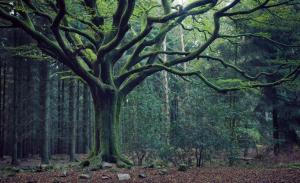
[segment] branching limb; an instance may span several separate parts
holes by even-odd
[[[126,3],[128,3],[124,0],[118,0],[118,5],[116,11],[113,16],[113,24],[116,28],[119,25],[122,15],[126,9],[125,6],[126,8]]]
[[[123,13],[117,29],[118,29],[116,34],[114,38],[111,41],[104,45],[99,48],[97,55],[103,57],[103,55],[107,53],[118,46],[121,41],[124,37],[126,33],[129,29],[129,25],[128,23],[131,16],[133,12],[135,4],[135,0],[127,0],[126,8]],[[99,64],[98,62],[97,64]]]
[[[138,63],[142,60],[139,55],[145,48],[150,46],[157,45],[155,46],[154,47],[154,51],[155,50],[159,49],[162,41],[166,34],[175,27],[183,21],[187,16],[191,15],[195,15],[202,14],[208,11],[213,7],[216,5],[216,1],[205,1],[201,0],[203,1],[196,1],[192,3],[189,5],[187,5],[185,10],[191,10],[196,7],[200,7],[203,6],[204,8],[194,11],[189,11],[185,13],[178,15],[178,19],[174,20],[174,21],[167,24],[167,23],[162,26],[160,31],[153,39],[144,41],[138,45],[136,47],[133,53],[122,68],[120,73],[123,73]],[[164,10],[166,14],[170,13],[171,9],[167,7],[169,6],[167,2],[168,1],[162,1],[162,4],[164,8]],[[157,55],[152,54],[149,58],[147,62],[147,64],[152,64],[154,60],[156,60]],[[150,17],[148,17],[148,24],[151,25],[158,22],[156,22]],[[172,18],[168,20],[168,21],[173,19]]]
[[[9,9],[9,11],[12,11],[14,9],[14,5],[11,4],[5,1],[0,1],[0,7],[1,7],[6,10]]]
[[[68,48],[67,47],[60,33],[59,28],[61,23],[63,19],[66,14],[66,8],[65,1],[63,0],[57,0],[57,5],[59,9],[59,11],[54,20],[51,26],[51,29],[59,45],[66,54],[69,55],[73,52]]]
[[[257,6],[249,10],[238,11],[234,12],[223,13],[222,16],[227,16],[227,17],[239,15],[245,15],[250,14],[259,10],[263,9],[267,9],[280,6],[287,5],[292,5],[291,3],[296,1],[294,0],[290,0],[284,1],[280,3],[272,4],[268,5],[268,2],[269,4],[270,0],[265,0],[264,2]]]
[[[201,79],[206,85],[220,93],[225,93],[231,91],[236,91],[243,90],[251,88],[255,88],[268,87],[275,86],[281,84],[285,82],[292,81],[299,75],[299,68],[298,68],[295,70],[298,74],[295,73],[292,75],[289,74],[276,81],[268,83],[256,83],[252,84],[250,83],[243,85],[235,87],[223,88],[216,85],[208,80],[203,74],[199,72],[195,74],[193,75],[195,75]]]
[[[233,35],[220,35],[217,37],[222,38],[230,38],[245,37],[253,37],[263,39],[271,43],[273,43],[280,46],[285,47],[300,47],[300,45],[291,45],[279,42],[264,36],[255,34],[247,33],[243,34]]]
[[[127,43],[119,49],[117,50],[116,57],[115,56],[113,63],[114,61],[114,64],[119,60],[126,51],[135,45],[140,41],[144,39],[150,32],[152,30],[152,26],[147,25],[145,29],[138,35],[133,39]]]
[[[12,25],[0,25],[0,29],[9,28],[14,28],[14,26]]]
[[[202,55],[197,58],[204,58],[210,60],[214,60],[219,62],[226,68],[231,68],[235,71],[242,75],[245,78],[251,81],[254,81],[258,79],[263,76],[271,76],[277,74],[283,66],[287,65],[285,64],[283,64],[279,66],[276,70],[277,71],[271,72],[262,72],[258,73],[254,76],[249,75],[248,73],[237,66],[226,62],[223,60],[222,59],[210,56],[202,56]]]
[[[96,25],[89,21],[83,19],[77,16],[70,14],[72,13],[66,12],[66,14],[67,14],[69,18],[76,20],[85,25],[86,25],[92,29],[90,30],[92,30],[96,33],[101,37],[105,36],[104,35],[104,34]]]
[[[242,85],[234,87],[232,87],[224,88],[217,85],[208,80],[200,71],[195,71],[185,72],[170,68],[163,65],[154,65],[152,66],[158,68],[156,69],[164,70],[173,74],[180,76],[196,76],[203,81],[206,85],[215,90],[218,92],[223,93],[230,91],[235,91],[242,90],[250,88],[254,88],[267,87],[275,86],[283,83],[284,82],[292,81],[294,80],[299,76],[300,72],[300,66],[299,66],[291,72],[280,79],[277,80],[273,82],[265,83],[249,83]]]
[[[154,38],[150,40],[145,40],[141,43],[137,45],[133,53],[128,60],[124,65],[121,70],[121,74],[122,73],[129,69],[138,63],[142,60],[139,55],[146,47],[155,45],[154,46],[154,50],[160,49],[163,39],[167,33],[175,27],[177,26],[177,23],[183,21],[185,18],[185,16],[181,16],[176,22],[173,22],[169,24],[164,25],[164,27],[162,27],[160,32]],[[147,63],[151,65],[156,56],[155,54],[151,55],[150,56]]]
[[[111,90],[113,89],[109,86],[103,83],[102,82],[80,66],[79,63],[75,57],[71,55],[66,55],[66,54],[62,49],[62,48],[55,43],[39,32],[32,28],[25,22],[7,12],[2,8],[0,6],[0,18],[5,20],[11,23],[13,27],[19,28],[23,30],[34,39],[38,43],[38,47],[45,53],[62,63],[67,66],[86,81],[87,83],[91,84],[95,84],[99,86],[103,90]],[[59,17],[56,18],[56,21],[54,21],[54,28],[56,29],[60,22],[63,17],[61,12]],[[69,59],[73,58],[73,60]]]
[[[42,17],[46,18],[51,24],[53,22],[53,18],[48,14],[39,10],[39,9],[32,4],[32,1],[25,0],[21,0],[32,10],[33,10],[34,13],[39,16]]]
[[[151,56],[162,54],[173,55],[180,55],[185,56],[189,54],[190,54],[190,52],[174,51],[164,51],[158,50],[160,51],[156,51],[148,53],[145,54],[140,56],[141,61],[142,60]]]
[[[175,12],[170,12],[170,13],[164,16],[160,17],[148,17],[149,21],[156,23],[165,23],[169,21],[184,15],[192,14],[194,13],[190,11],[196,8],[210,4],[214,4],[214,5],[218,2],[215,0],[197,0],[199,1],[195,1],[182,8],[178,9],[180,10]],[[166,4],[165,2],[163,5]],[[166,6],[167,5],[163,6],[166,7]],[[163,0],[162,2],[164,2]]]
[[[235,6],[241,1],[239,0],[235,0],[229,4],[218,11],[214,14],[214,30],[211,35],[204,44],[194,51],[189,53],[189,54],[184,57],[174,59],[174,60],[167,62],[164,66],[169,68],[172,66],[180,64],[186,62],[190,61],[196,58],[204,51],[217,39],[219,35],[220,25],[220,18],[229,10]],[[130,91],[140,83],[147,77],[152,74],[161,70],[161,69],[154,68],[150,68],[143,70],[142,71],[138,73],[134,73],[126,79],[125,79],[123,83],[119,83],[125,92],[129,92]],[[267,2],[264,2],[265,4],[269,1],[267,0]],[[148,67],[147,65],[144,67]],[[127,69],[129,68],[131,67],[127,67]],[[134,71],[130,71],[128,72],[132,72]]]
[[[39,45],[47,45],[49,49],[52,49],[55,54],[56,52],[57,57],[60,57],[65,58],[65,56],[63,52],[56,44],[40,33],[30,27],[23,21],[12,15],[4,10],[0,7],[0,18],[1,18],[10,22],[11,22],[14,27],[23,29],[26,33],[30,35],[33,39],[37,41]]]
[[[70,32],[75,33],[82,36],[83,37],[84,37],[92,43],[94,47],[93,49],[94,49],[95,51],[96,47],[97,44],[95,39],[87,33],[84,32],[78,29],[71,27],[60,25],[59,28],[64,31],[66,32]]]

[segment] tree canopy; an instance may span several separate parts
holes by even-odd
[[[230,39],[240,37],[254,37],[263,39],[282,47],[293,47],[298,46],[279,42],[262,32],[254,33],[245,31],[235,34],[226,35],[224,31],[232,29],[227,22],[242,19],[247,19],[248,15],[263,17],[259,14],[266,14],[266,12],[288,11],[289,7],[296,6],[297,2],[292,0],[284,1],[273,1],[267,0],[262,2],[256,1],[211,1],[205,0],[188,2],[184,5],[174,4],[168,1],[157,2],[133,1],[76,1],[76,2],[60,0],[56,1],[10,1],[1,2],[1,11],[2,27],[14,27],[21,28],[36,41],[36,46],[48,55],[68,66],[74,73],[83,78],[86,82],[101,86],[101,90],[113,90],[117,87],[120,92],[128,93],[146,77],[158,71],[165,70],[174,74],[183,76],[196,75],[208,85],[219,91],[224,90],[211,82],[199,71],[190,69],[184,72],[174,67],[179,64],[200,59],[219,62],[225,66],[231,68],[244,76],[247,80],[256,80],[269,73],[259,73],[253,76],[241,69],[220,58],[208,55],[207,49],[222,39]],[[164,37],[177,26],[181,26],[190,31],[198,31],[198,39],[194,40],[193,47],[184,53],[176,50],[163,51],[160,45]],[[257,83],[248,83],[244,86],[256,87],[266,85],[274,85],[294,78],[298,68],[275,82],[267,84]],[[161,63],[161,54],[180,55],[165,63]],[[235,87],[228,90],[240,89],[240,87]],[[191,25],[186,26],[187,22],[193,22]]]

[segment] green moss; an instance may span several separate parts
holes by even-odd
[[[185,164],[180,164],[178,168],[178,171],[187,171],[188,170],[188,166]]]
[[[89,160],[85,160],[79,163],[81,164],[78,164],[82,167],[88,167],[90,165],[90,161]]]
[[[113,173],[117,173],[119,170],[118,169],[113,167],[113,169],[112,167],[109,171]]]
[[[275,167],[278,168],[285,168],[296,169],[300,169],[300,163],[290,163],[286,164],[281,164]]]
[[[103,166],[102,165],[102,157],[100,153],[99,155],[93,156],[89,158],[90,166],[95,167]]]

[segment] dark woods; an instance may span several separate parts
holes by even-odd
[[[12,164],[17,164],[19,159],[25,159],[33,156],[40,155],[43,163],[49,163],[52,154],[70,154],[70,160],[74,160],[74,153],[87,153],[91,147],[92,123],[92,110],[91,97],[88,89],[86,85],[78,80],[63,78],[68,74],[68,70],[60,64],[45,59],[36,55],[36,59],[33,51],[29,49],[32,42],[28,36],[24,36],[24,32],[17,30],[10,31],[1,31],[2,36],[2,44],[6,47],[1,49],[1,60],[0,64],[1,72],[1,95],[0,99],[1,109],[0,113],[1,119],[1,123],[0,157],[2,158],[7,155],[12,157]],[[10,54],[16,54],[14,57]],[[26,54],[25,57],[20,54]]]

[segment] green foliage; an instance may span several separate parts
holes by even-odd
[[[146,81],[143,85],[138,88],[130,95],[126,98],[125,103],[122,109],[121,120],[123,123],[123,141],[125,146],[125,150],[138,151],[147,150],[151,150],[160,149],[164,143],[162,137],[164,132],[165,124],[161,122],[162,116],[161,110],[163,105],[161,100],[157,97],[156,89],[153,82]]]

